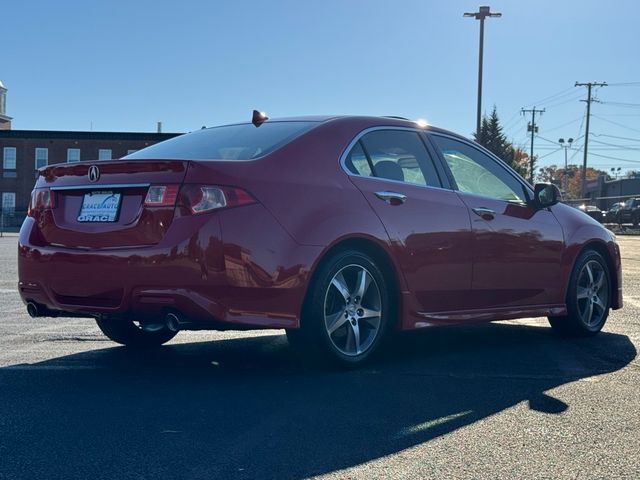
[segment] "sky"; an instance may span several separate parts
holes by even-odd
[[[475,129],[479,22],[461,14],[476,11],[481,2],[463,0],[273,0],[269,1],[215,0],[204,1],[128,0],[90,1],[82,0],[3,0],[1,6],[0,79],[8,89],[7,114],[14,117],[13,129],[124,131],[155,131],[157,121],[162,121],[164,131],[179,132],[250,119],[252,109],[264,110],[272,118],[296,115],[335,114],[395,115],[418,119],[470,136]],[[574,86],[575,82],[607,82],[609,86],[596,89],[592,106],[589,165],[598,168],[640,169],[640,3],[636,0],[526,0],[486,2],[503,17],[486,19],[485,31],[483,110],[488,113],[494,105],[510,140],[529,151],[526,117],[520,114],[521,107],[546,109],[537,121],[539,132],[534,144],[540,166],[564,163],[564,153],[556,143],[559,137],[576,139],[568,155],[571,163],[582,163],[586,88]]]

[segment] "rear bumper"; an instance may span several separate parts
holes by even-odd
[[[162,241],[153,247],[85,250],[38,244],[38,226],[32,218],[26,218],[20,233],[18,254],[19,292],[24,302],[33,302],[51,311],[90,316],[130,316],[137,319],[157,317],[168,311],[179,311],[187,321],[187,328],[200,329],[269,328],[297,328],[308,275],[307,262],[312,263],[315,250],[297,245],[259,204],[207,215],[176,218]],[[224,243],[222,239],[222,223],[230,241]]]

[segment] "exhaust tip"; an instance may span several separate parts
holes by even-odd
[[[174,313],[171,312],[166,315],[165,319],[165,323],[168,329],[174,332],[178,332],[180,329],[180,320],[178,316]]]
[[[35,318],[39,316],[38,306],[34,303],[33,302],[29,302],[28,304],[27,302],[27,312],[31,318]]]

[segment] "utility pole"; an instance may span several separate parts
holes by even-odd
[[[538,127],[535,122],[536,112],[541,114],[545,112],[545,109],[537,109],[534,105],[533,109],[526,109],[522,108],[520,112],[524,115],[528,113],[532,113],[532,119],[527,128],[531,133],[530,161],[530,172],[529,181],[532,186],[534,182],[534,137],[538,132]]]
[[[474,13],[467,12],[462,15],[465,17],[470,17],[480,21],[479,53],[478,81],[477,104],[476,138],[476,141],[479,141],[481,128],[481,114],[482,92],[483,62],[484,25],[485,18],[490,17],[500,18],[503,14],[496,12],[491,12],[489,6],[480,6],[478,12],[472,12]]]
[[[587,102],[586,127],[585,132],[584,151],[581,186],[581,195],[584,199],[586,195],[586,175],[587,163],[589,130],[590,122],[590,107],[593,99],[591,94],[592,92],[592,87],[598,87],[607,86],[607,82],[589,82],[583,83],[575,82],[575,87],[583,86],[587,87],[587,100],[581,100]]]

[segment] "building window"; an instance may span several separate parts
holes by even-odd
[[[127,150],[127,155],[134,153],[138,151],[137,149],[131,149]]]
[[[16,147],[4,147],[3,152],[3,168],[6,170],[16,170]]]
[[[71,148],[67,149],[67,161],[68,163],[79,162],[80,160],[80,149],[74,148]]]
[[[98,160],[111,160],[112,158],[112,150],[110,149],[99,149],[98,152]]]
[[[16,196],[15,192],[4,192],[2,195],[2,214],[5,215],[10,215],[10,216],[15,214]]]
[[[38,169],[40,168],[48,165],[48,148],[35,148],[35,168]]]

